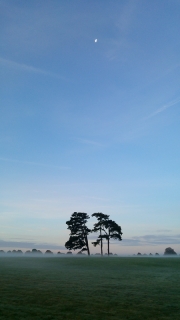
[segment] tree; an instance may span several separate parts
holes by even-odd
[[[65,246],[68,250],[72,250],[81,249],[81,253],[83,251],[87,251],[89,256],[90,254],[90,253],[88,241],[88,234],[92,231],[86,226],[87,220],[90,217],[86,214],[88,213],[80,212],[74,212],[71,216],[70,220],[65,223],[68,225],[68,229],[71,231],[69,239],[65,244]]]
[[[94,224],[94,229],[93,227],[92,232],[99,232],[99,235],[96,241],[94,242],[91,243],[96,247],[97,245],[101,245],[101,255],[103,255],[103,236],[104,238],[102,231],[104,231],[105,222],[107,222],[109,218],[109,215],[106,215],[100,212],[92,214],[92,216],[97,218],[98,222]]]
[[[121,235],[124,234],[121,231],[121,227],[114,221],[112,220],[108,220],[104,222],[104,226],[103,230],[105,233],[105,235],[103,235],[103,239],[104,237],[107,241],[108,245],[108,254],[109,256],[110,239],[113,239],[121,241],[122,239]]]
[[[177,253],[173,250],[175,249],[173,249],[170,247],[169,247],[165,249],[164,255],[177,255]]]

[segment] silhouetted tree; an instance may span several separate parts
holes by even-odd
[[[100,212],[96,213],[93,213],[92,215],[94,218],[95,216],[98,221],[98,222],[94,224],[94,229],[93,227],[92,232],[99,232],[99,235],[96,241],[92,242],[92,244],[96,247],[98,245],[102,246],[101,247],[101,255],[103,255],[103,236],[104,238],[103,234],[105,223],[106,222],[109,220],[109,215],[106,215]]]
[[[54,253],[50,250],[46,250],[45,254],[52,254]]]
[[[24,253],[26,254],[30,254],[33,253],[29,250],[28,250]]]
[[[165,249],[164,255],[177,255],[177,253],[173,250],[175,249],[173,249],[170,247],[169,247]]]
[[[71,231],[69,239],[65,244],[65,246],[68,250],[72,250],[81,249],[81,253],[83,251],[87,251],[89,256],[90,254],[90,253],[88,241],[88,234],[92,231],[86,226],[87,220],[90,217],[86,214],[88,213],[78,212],[74,212],[71,216],[70,220],[65,223],[68,225],[68,229]]]
[[[108,255],[110,254],[109,251],[110,243],[110,239],[113,239],[121,241],[122,239],[121,235],[123,234],[121,230],[121,226],[118,225],[115,221],[111,220],[108,220],[104,222],[104,226],[105,228],[103,229],[105,233],[105,235],[103,235],[103,239],[104,237],[107,241],[108,247]]]

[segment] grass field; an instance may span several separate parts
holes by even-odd
[[[28,257],[10,258],[0,258],[0,319],[11,319],[15,320],[28,319],[77,319],[81,320],[128,319],[167,319],[180,320],[180,258],[124,257],[88,257],[32,258]]]

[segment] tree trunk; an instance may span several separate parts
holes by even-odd
[[[103,243],[101,235],[102,235],[101,232],[101,228],[100,226],[100,230],[101,244],[101,255],[103,255]]]
[[[109,232],[108,237],[108,257],[109,255],[109,250],[110,238],[110,229],[109,231],[108,234]]]
[[[90,253],[88,241],[87,235],[84,233],[84,229],[83,232],[83,236],[85,240],[87,249],[88,255],[90,255]],[[85,223],[84,226],[85,228]]]
[[[88,241],[87,236],[85,238],[87,249],[88,255],[90,255],[90,253]]]

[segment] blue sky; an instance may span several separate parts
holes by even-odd
[[[138,0],[126,1],[86,0],[68,1],[33,0],[29,1],[0,0],[1,23],[0,46],[0,66],[1,70],[0,87],[1,104],[0,114],[0,245],[2,249],[27,248],[31,247],[64,250],[64,244],[68,239],[68,231],[65,223],[74,211],[86,212],[90,215],[95,212],[107,214],[122,227],[123,241],[112,244],[112,251],[120,254],[164,252],[166,246],[172,246],[179,254],[180,234],[179,230],[180,220],[180,172],[179,168],[180,158],[179,138],[180,134],[180,85],[180,2],[175,0],[151,1]],[[91,218],[89,222],[89,228],[96,222]],[[100,250],[91,248],[93,253]]]

